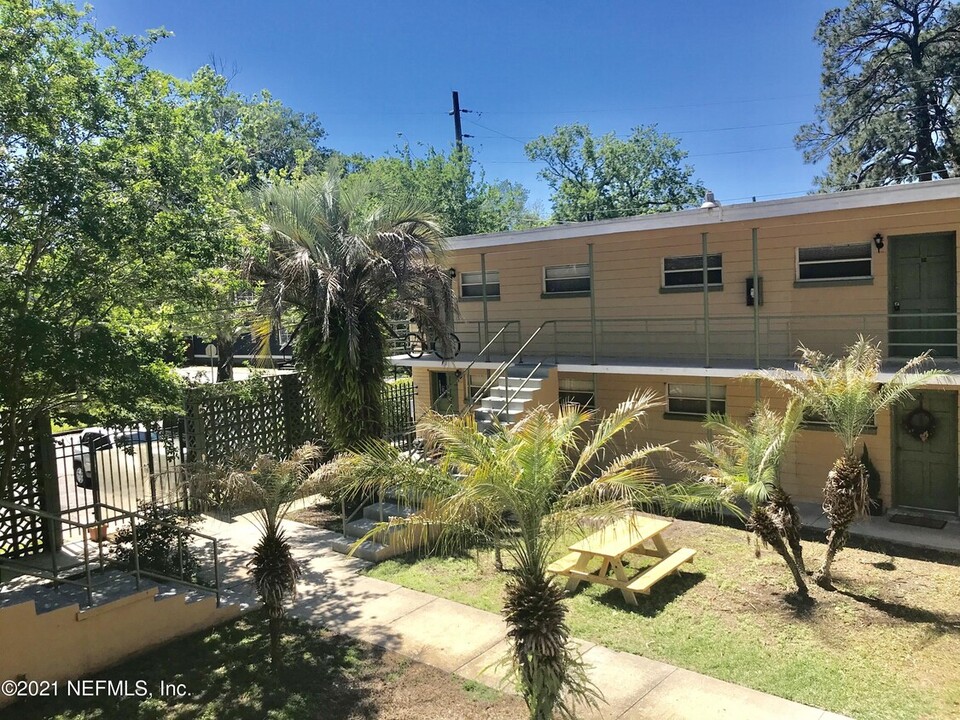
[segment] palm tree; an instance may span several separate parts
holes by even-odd
[[[347,449],[367,438],[379,436],[382,425],[382,392],[386,371],[387,317],[410,317],[428,335],[447,342],[446,323],[455,313],[449,274],[439,263],[444,241],[439,225],[425,207],[392,198],[376,198],[374,184],[359,178],[346,184],[334,173],[326,173],[289,184],[265,185],[252,194],[252,202],[263,218],[267,247],[265,257],[249,260],[248,277],[261,285],[256,311],[260,319],[255,325],[255,332],[264,342],[285,311],[299,320],[293,335],[298,363],[307,377],[309,390],[321,411],[335,449]]]
[[[823,508],[829,520],[828,545],[824,560],[815,577],[817,583],[828,590],[832,588],[831,566],[836,554],[843,548],[848,538],[850,524],[868,511],[869,503],[867,472],[856,449],[857,443],[878,412],[910,396],[910,392],[944,373],[935,370],[919,371],[920,367],[929,360],[929,353],[924,353],[908,361],[888,379],[879,382],[883,358],[879,344],[858,336],[856,342],[848,348],[844,356],[835,359],[800,345],[802,358],[797,367],[799,375],[782,371],[769,371],[759,374],[797,399],[810,413],[824,421],[842,442],[843,454],[835,462],[828,474],[824,490]]]
[[[647,411],[659,404],[651,393],[635,393],[612,413],[597,420],[591,433],[586,426],[594,423],[594,414],[572,406],[561,407],[557,416],[541,406],[512,426],[498,426],[490,436],[479,432],[473,417],[426,416],[419,427],[434,455],[434,462],[406,455],[383,441],[367,444],[365,452],[342,455],[319,472],[344,477],[355,492],[375,493],[393,490],[403,502],[417,501],[423,510],[411,518],[392,520],[389,524],[418,535],[429,528],[440,528],[440,543],[466,545],[479,532],[502,538],[505,551],[516,567],[507,585],[504,611],[509,629],[512,664],[532,720],[573,716],[575,702],[595,705],[599,696],[585,676],[584,666],[570,637],[562,588],[547,574],[548,561],[558,544],[573,528],[630,513],[637,507],[719,510],[724,504],[715,487],[705,483],[666,485],[657,482],[648,458],[667,449],[664,445],[635,448],[606,463],[603,454],[614,439],[641,423]]]
[[[253,556],[248,564],[253,581],[269,619],[271,666],[278,670],[282,662],[280,641],[286,600],[294,595],[301,570],[299,563],[294,559],[291,547],[281,526],[281,522],[294,502],[310,493],[314,487],[309,475],[323,456],[323,449],[308,443],[296,449],[286,459],[278,460],[269,455],[259,455],[251,464],[235,458],[229,465],[243,467],[202,468],[194,472],[191,481],[191,497],[208,506],[237,509],[251,513],[260,532],[260,537],[253,550]]]
[[[801,597],[808,595],[800,534],[802,523],[790,496],[782,488],[779,476],[779,467],[784,453],[798,429],[803,415],[802,403],[791,401],[782,417],[765,404],[758,405],[747,423],[740,423],[721,415],[710,415],[704,426],[716,435],[709,441],[695,442],[692,447],[699,456],[697,460],[680,463],[681,467],[694,472],[701,478],[725,487],[732,498],[745,498],[752,508],[745,524],[760,542],[774,549],[789,567]]]

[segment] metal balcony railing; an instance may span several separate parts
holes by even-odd
[[[886,357],[892,359],[910,358],[929,349],[936,358],[958,358],[958,325],[956,313],[891,313],[785,316],[760,316],[759,332],[755,333],[753,316],[711,317],[709,323],[709,354],[711,362],[757,362],[761,365],[790,362],[797,358],[797,349],[801,344],[831,355],[840,354],[860,335],[880,341]],[[554,363],[562,361],[601,362],[606,360],[651,363],[658,362],[702,362],[706,359],[708,334],[703,316],[695,317],[597,319],[592,325],[590,320],[562,319],[542,324],[543,330],[533,338],[524,352],[533,357],[551,358]]]

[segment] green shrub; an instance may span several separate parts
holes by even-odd
[[[154,505],[148,502],[140,502],[137,509],[142,518],[137,518],[137,546],[140,570],[195,582],[199,565],[199,553],[183,530],[192,530],[199,519],[195,516],[185,516],[172,509]],[[134,569],[133,527],[131,523],[118,530],[115,536],[113,550],[116,561],[124,568]],[[182,535],[182,543],[177,542]]]

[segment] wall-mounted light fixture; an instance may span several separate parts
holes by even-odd
[[[447,273],[451,279],[455,278],[456,276],[456,269],[454,268],[448,268]]]
[[[712,209],[720,206],[720,202],[716,200],[713,192],[709,190],[706,190],[704,200],[701,206],[700,205],[701,209]]]
[[[873,238],[873,241],[876,247],[878,252],[882,251],[884,244],[884,238],[882,234],[878,232]]]

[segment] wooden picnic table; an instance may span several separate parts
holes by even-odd
[[[548,567],[547,571],[568,577],[567,592],[573,592],[583,582],[598,583],[618,588],[627,604],[637,605],[635,593],[649,594],[652,586],[661,579],[676,572],[683,563],[692,561],[697,551],[685,548],[671,552],[661,536],[662,532],[672,524],[672,520],[637,516],[622,519],[569,546],[571,552]],[[629,579],[623,564],[623,557],[628,554],[642,555],[659,558],[659,562],[646,568],[634,577]],[[599,569],[591,572],[588,567],[595,558],[601,560]],[[644,547],[647,542],[652,542],[653,548]],[[612,568],[613,578],[607,575]]]

